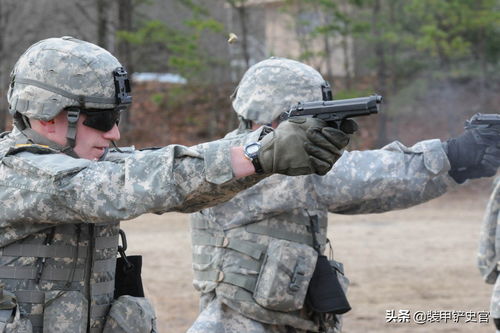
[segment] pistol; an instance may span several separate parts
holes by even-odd
[[[499,130],[500,128],[500,114],[485,114],[477,113],[468,120],[465,123],[465,129],[480,128],[486,128],[490,127],[499,126]]]
[[[473,131],[473,136],[478,143],[487,145],[492,143],[491,139],[492,140],[497,140],[499,134],[494,134],[500,132],[500,114],[485,114],[477,113],[465,122],[465,129],[472,129],[476,128],[489,129],[488,131],[491,131],[491,135],[479,135]],[[500,143],[496,142],[492,142],[498,147],[500,147]]]
[[[347,99],[326,101],[300,102],[292,107],[291,109],[281,114],[278,120],[283,121],[293,117],[313,117],[321,119],[325,121],[330,125],[334,124],[338,124],[345,119],[379,113],[379,108],[382,101],[382,96],[376,94],[371,96]]]

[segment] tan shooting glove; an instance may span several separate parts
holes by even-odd
[[[261,148],[258,154],[258,158],[264,173],[278,173],[291,176],[311,174],[315,173],[319,175],[324,175],[329,171],[341,155],[341,151],[349,142],[349,136],[342,131],[331,127],[327,127],[326,122],[315,118],[292,118],[282,123],[272,132],[268,134],[260,141]]]

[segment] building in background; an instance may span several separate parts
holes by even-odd
[[[327,77],[344,77],[348,75],[352,75],[354,63],[353,59],[353,39],[339,34],[321,32],[324,28],[332,24],[337,24],[331,14],[320,9],[304,4],[299,1],[290,2],[282,0],[238,0],[234,1],[226,0],[227,25],[229,30],[234,32],[238,35],[239,43],[229,47],[233,80],[237,80],[249,66],[270,56],[286,57],[303,61],[317,69]]]

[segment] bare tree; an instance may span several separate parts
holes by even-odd
[[[97,18],[97,41],[98,45],[106,49],[109,49],[109,41],[108,24],[109,24],[108,20],[109,14],[108,15],[109,2],[105,0],[96,0]]]
[[[133,27],[133,16],[134,6],[132,0],[117,0],[118,19],[117,30],[120,31],[132,31]],[[133,73],[134,69],[133,63],[132,52],[131,47],[129,42],[123,39],[119,39],[117,46],[117,54],[120,61],[127,69],[128,73]],[[124,112],[121,123],[121,127],[125,133],[131,129],[131,121],[130,108],[128,112]]]
[[[133,16],[134,6],[132,0],[117,0],[118,19],[117,28],[118,31],[133,31]],[[124,39],[119,39],[117,42],[117,53],[119,58],[121,62],[125,65],[129,72],[133,72],[133,68],[132,53],[130,43]]]
[[[4,14],[9,11],[6,8],[6,3],[0,1],[0,31],[4,32],[8,21],[9,16]],[[0,110],[0,132],[3,132],[6,127],[6,117],[7,111],[5,107],[5,98],[2,99]],[[4,51],[5,37],[5,33],[0,33],[0,55],[3,55]],[[0,66],[0,82],[3,82],[4,71],[3,70],[3,66]]]
[[[95,27],[97,24],[97,20],[92,12],[92,9],[95,9],[91,4],[85,0],[76,0],[73,4],[78,10],[78,15],[68,16],[67,15],[63,16],[65,21],[65,25],[69,26],[76,31],[78,37],[85,40],[95,40],[94,38],[90,38],[88,31],[85,27],[90,26]],[[63,10],[64,10],[65,3],[61,3]],[[87,24],[84,25],[82,24],[82,20]]]
[[[352,24],[349,19],[352,15],[352,7],[348,1],[342,1],[341,7],[348,18],[345,20],[341,35],[341,41],[340,43],[343,55],[343,64],[345,76],[344,79],[344,85],[345,89],[350,90],[352,86],[352,76],[351,69],[352,65],[351,61],[352,53],[351,55],[352,47]]]
[[[0,1],[0,60],[1,58],[0,67],[0,83],[1,87],[0,91],[2,92],[0,100],[0,132],[1,132],[7,129],[7,120],[8,108],[7,101],[5,94],[7,91],[7,83],[9,80],[9,75],[11,68],[10,58],[9,56],[12,51],[12,48],[16,41],[10,34],[12,24],[17,21],[12,18],[17,17],[13,13],[19,14],[18,12],[23,4],[13,0]],[[23,30],[27,32],[28,28]]]
[[[247,19],[248,21],[248,16],[246,4],[246,0],[228,0],[227,3],[229,4],[233,11],[237,13],[237,19],[240,24],[239,29],[240,27],[241,39],[241,48],[242,54],[245,64],[245,69],[248,69],[250,66],[250,56],[248,38],[249,37],[248,26]]]
[[[375,42],[374,51],[376,59],[376,77],[375,90],[383,96],[387,96],[387,66],[385,56],[385,45],[381,42],[382,32],[381,24],[379,20],[381,9],[381,0],[374,0],[372,10],[372,20],[371,22],[372,32]],[[380,147],[386,144],[388,140],[387,135],[387,117],[384,112],[378,115],[379,123],[377,143],[377,147]],[[387,101],[385,101],[386,105]]]

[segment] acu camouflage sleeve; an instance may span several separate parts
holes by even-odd
[[[447,175],[450,165],[440,140],[428,140],[420,142],[409,148],[396,141],[378,150],[345,152],[327,175],[320,177],[315,177],[315,187],[318,194],[318,200],[328,207],[329,211],[334,213],[351,214],[374,213],[404,208],[421,203],[439,196],[446,192],[450,186],[457,184]]]
[[[0,220],[14,222],[48,222],[52,223],[107,222],[134,218],[144,213],[161,213],[169,211],[192,212],[228,200],[240,191],[253,185],[264,177],[259,175],[235,180],[231,167],[229,149],[245,140],[256,141],[259,134],[253,133],[242,139],[220,140],[188,148],[183,146],[171,145],[158,150],[146,151],[137,151],[119,160],[95,162],[79,159],[75,159],[59,154],[44,155],[25,153],[4,158],[4,165],[0,170],[0,174],[5,173],[6,177],[1,176],[5,191],[4,212],[0,214]]]
[[[497,280],[498,274],[497,264],[500,260],[500,229],[498,225],[500,216],[500,178],[496,178],[496,185],[490,197],[486,210],[481,230],[477,261],[480,272],[486,282],[492,284]]]

